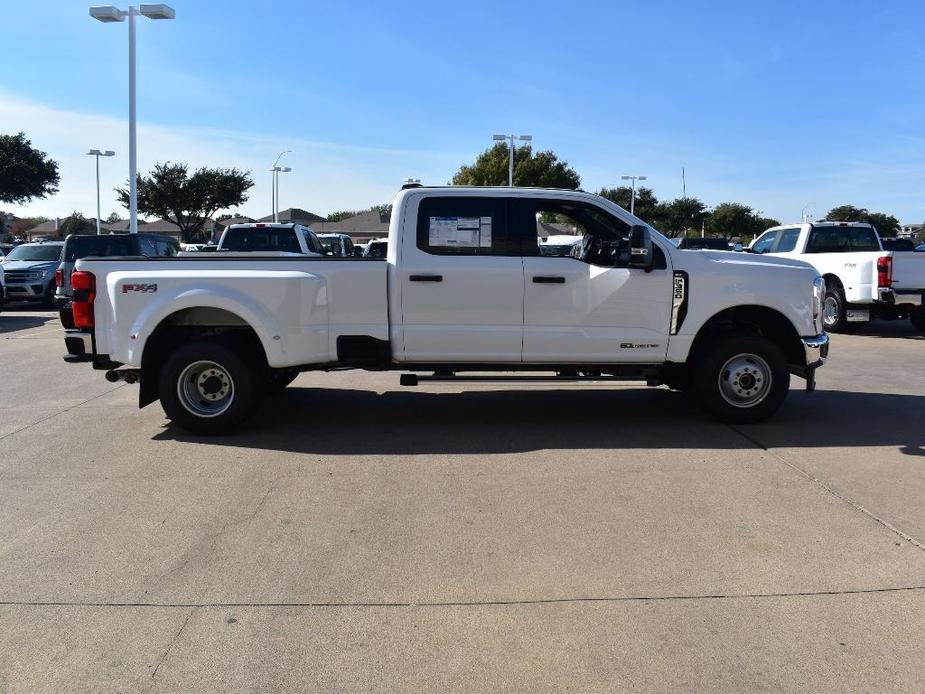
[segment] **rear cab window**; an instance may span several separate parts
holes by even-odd
[[[868,252],[881,250],[879,239],[876,231],[871,226],[845,226],[832,224],[834,225],[814,225],[810,232],[810,236],[807,244],[806,253]]]
[[[508,256],[520,254],[519,244],[513,243],[508,232],[508,202],[505,198],[456,196],[426,197],[419,204],[417,224],[417,247],[423,252],[435,255],[495,255]]]
[[[300,253],[302,250],[295,236],[293,228],[253,227],[245,228],[229,228],[226,232],[221,244],[221,249],[227,251],[266,251]]]
[[[132,239],[127,235],[111,235],[103,236],[79,235],[70,237],[65,243],[64,262],[72,262],[82,258],[94,256],[100,257],[123,256],[130,256],[135,255],[132,249]]]

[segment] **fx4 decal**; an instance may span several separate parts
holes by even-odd
[[[122,285],[122,294],[130,293],[157,293],[157,284],[155,283],[148,284],[144,283],[127,283]]]

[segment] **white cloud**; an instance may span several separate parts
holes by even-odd
[[[432,184],[444,184],[466,156],[459,153],[374,148],[296,138],[286,138],[214,128],[174,128],[138,122],[138,172],[145,173],[157,162],[171,161],[188,163],[192,169],[202,166],[229,167],[250,170],[255,181],[248,202],[238,210],[253,217],[270,214],[271,199],[270,167],[280,150],[293,149],[281,162],[294,170],[280,177],[280,208],[299,207],[319,213],[343,209],[360,209],[392,199],[403,178],[412,175]],[[101,214],[104,218],[114,211],[124,216],[127,211],[117,202],[113,189],[128,180],[128,121],[101,114],[62,110],[0,92],[0,133],[25,132],[34,147],[44,151],[59,164],[60,190],[56,195],[21,206],[4,206],[5,210],[20,215],[66,216],[75,210],[94,217],[96,200],[94,160],[84,153],[91,148],[116,150],[116,156],[100,161]]]

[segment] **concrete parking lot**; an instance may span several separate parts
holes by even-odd
[[[704,417],[680,394],[634,386],[399,387],[397,374],[304,374],[284,393],[266,401],[256,420],[234,437],[197,440],[168,425],[158,404],[138,411],[136,386],[110,384],[87,366],[67,366],[55,313],[7,308],[0,321],[0,692],[460,691],[923,691],[925,678],[925,341],[903,324],[876,324],[863,335],[836,335],[816,393],[804,394],[799,380],[780,414],[766,424],[730,428]]]

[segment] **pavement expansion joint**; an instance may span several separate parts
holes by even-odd
[[[225,609],[232,608],[443,608],[540,605],[556,604],[693,601],[751,599],[784,599],[895,593],[925,592],[925,584],[918,585],[835,590],[750,593],[711,593],[680,595],[637,595],[593,597],[569,597],[528,599],[455,601],[367,602],[329,601],[307,602],[176,602],[104,602],[82,601],[14,601],[0,600],[0,606],[19,607],[53,607],[118,608],[159,608],[191,610],[190,617],[196,609],[217,608]]]
[[[807,479],[835,498],[849,505],[866,516],[919,549],[925,550],[925,545],[921,542],[856,501],[840,492],[827,483],[788,459],[777,451],[770,448],[758,440],[733,425],[728,425],[731,430],[746,440],[767,453],[772,457]]]

